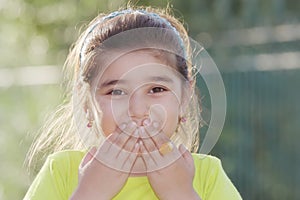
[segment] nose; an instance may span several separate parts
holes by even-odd
[[[141,92],[136,91],[130,96],[129,101],[129,103],[128,114],[133,121],[137,123],[138,127],[142,125],[144,120],[148,118],[149,118],[149,109],[150,107],[149,102],[146,95],[141,93]]]

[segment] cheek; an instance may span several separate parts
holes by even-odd
[[[174,133],[177,128],[178,124],[179,110],[179,105],[177,100],[175,101],[169,100],[169,101],[153,106],[151,110],[151,118],[156,121],[160,121],[158,122],[162,123],[162,129],[165,134],[169,137]]]
[[[112,110],[112,106],[111,99],[109,98],[103,97],[99,97],[97,100],[97,102],[101,111],[102,114],[101,125],[103,132],[104,135],[107,136],[111,134],[115,130],[117,126],[115,120],[116,122],[114,115],[114,110]]]
[[[166,129],[167,129],[165,133],[166,133],[169,138],[176,130],[178,125],[179,110],[179,107],[175,108],[176,107],[171,107],[169,111],[166,119]]]
[[[115,130],[116,124],[115,124],[112,112],[110,104],[107,104],[101,101],[100,106],[102,114],[102,118],[101,125],[103,132],[104,135],[107,136],[113,132]]]
[[[98,101],[100,109],[101,107],[102,117],[101,126],[105,136],[107,136],[116,130],[117,126],[118,126],[124,122],[126,118],[124,115],[126,114],[126,111],[124,110],[125,106],[120,102],[118,103],[116,102],[112,104],[112,101],[109,99],[102,99],[98,100]]]

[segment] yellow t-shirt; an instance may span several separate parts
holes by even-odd
[[[78,183],[78,167],[85,153],[82,151],[73,151],[69,150],[67,151],[57,152],[48,157],[44,165],[30,187],[24,199],[25,200],[66,200],[70,198]],[[195,169],[195,175],[193,185],[195,190],[203,200],[218,200],[222,199],[231,200],[237,200],[242,199],[239,193],[234,186],[225,173],[218,158],[211,156],[204,156],[197,154],[193,154]],[[129,177],[124,187],[123,188],[114,199],[117,200],[151,200],[158,199],[152,189],[148,181],[147,177]]]

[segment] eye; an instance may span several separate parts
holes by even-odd
[[[127,94],[123,91],[119,89],[113,89],[115,90],[111,90],[108,94],[109,95],[117,96],[119,95],[123,95]]]
[[[164,89],[166,88],[160,87],[155,87],[151,89],[150,92],[151,93],[160,93],[168,90]]]

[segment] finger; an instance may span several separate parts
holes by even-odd
[[[127,173],[131,173],[130,172],[136,159],[138,155],[140,150],[138,142],[138,137],[129,137],[128,141],[126,143],[117,156],[114,165],[121,166],[117,168],[119,169],[119,170]],[[138,130],[135,130],[135,135],[138,136]]]
[[[153,129],[149,127],[149,129],[147,129],[145,128],[147,134],[150,138],[150,135],[152,135],[151,138],[157,149],[158,150],[160,150],[161,147],[166,144],[170,142],[171,142],[168,136],[162,131],[161,131],[158,133],[154,135],[148,132],[154,131],[153,130]]]
[[[133,151],[135,146],[137,143],[139,135],[138,133],[138,129],[136,129],[133,134],[133,136],[129,137],[126,142],[123,146],[122,149],[126,151],[132,152]]]
[[[95,155],[95,156],[98,161],[103,161],[101,162],[106,163],[108,159],[107,158],[108,156],[111,160],[111,158],[115,158],[118,153],[120,148],[116,148],[115,145],[116,147],[115,143],[119,136],[119,133],[115,132],[111,134],[110,134],[101,145],[100,147]]]
[[[111,146],[116,140],[117,139],[119,134],[115,132],[115,133],[110,134],[105,140],[100,147],[97,154],[100,153],[104,153],[108,152]]]
[[[141,130],[140,132],[141,138],[144,138],[141,141],[141,149],[143,154],[144,160],[145,164],[146,162],[147,170],[153,171],[159,167],[157,166],[162,164],[162,157],[159,151],[159,148],[158,148],[153,140],[153,138],[148,135],[147,134],[143,127],[141,127],[140,130]]]
[[[173,144],[168,137],[164,134],[162,132],[154,136],[150,137],[145,130],[141,126],[141,133],[143,140],[144,145],[150,155],[156,163],[161,162],[162,162],[163,157],[167,156],[165,155],[168,154],[169,154],[173,152],[174,146]],[[145,138],[147,136],[150,138]],[[165,159],[164,163],[166,161]]]
[[[148,153],[152,152],[159,149],[157,147],[156,145],[149,134],[147,132],[144,127],[140,127],[139,130],[139,135],[143,142],[143,144]]]
[[[138,141],[138,137],[134,136],[135,137],[128,137],[128,139],[119,152],[117,156],[117,158],[120,162],[125,163],[128,158],[135,150]],[[138,130],[133,131],[135,132],[134,135],[138,135]]]
[[[124,123],[119,126],[118,129],[120,129],[116,132],[121,132],[119,133],[123,132],[127,134],[128,135],[132,135],[132,134],[137,127],[137,124],[136,123],[131,121],[131,122]]]
[[[137,128],[136,123],[132,122],[131,122],[127,124],[123,124],[119,127],[121,132],[118,135],[118,137],[115,141],[111,147],[110,153],[111,152],[117,153],[111,156],[115,156],[118,161],[121,165],[119,166],[122,166],[129,156],[131,151],[133,150],[136,143],[138,139],[138,134],[136,128]]]
[[[134,148],[133,146],[132,152],[129,153],[129,155],[125,161],[122,167],[122,169],[126,172],[130,172],[132,169],[134,163],[138,155],[140,150],[140,146],[139,143],[135,143]]]
[[[121,127],[119,127],[123,129],[118,129],[112,134],[107,138],[101,146],[96,155],[98,161],[99,161],[109,167],[116,169],[121,169],[121,168],[124,163],[124,159],[125,161],[128,156],[128,151],[123,150],[123,147],[127,142],[131,136],[130,136],[123,131],[125,131],[129,132],[135,129],[135,125],[133,123],[131,124],[125,124]],[[119,153],[124,152],[121,154]]]
[[[167,135],[162,132],[159,132],[161,133],[154,135],[156,136],[151,137],[152,140],[156,146],[158,150],[164,145],[164,144],[169,143],[171,142],[169,138],[168,139]]]
[[[97,149],[96,147],[92,147],[87,153],[82,160],[79,166],[79,168],[83,168],[89,161],[93,159],[95,152],[96,154]]]
[[[146,148],[143,142],[141,140],[139,143],[140,148],[141,156],[145,164],[147,172],[153,171],[153,170],[157,168],[157,164],[151,155]]]
[[[111,142],[111,143],[115,142],[116,138],[117,140],[118,133],[116,132],[111,133],[109,136],[107,136],[106,140]]]
[[[161,125],[160,123],[156,121],[152,121],[151,123],[146,123],[145,129],[147,134],[153,141],[158,149],[159,149],[161,145],[169,141],[169,137],[162,131]]]
[[[121,152],[122,151],[131,151],[133,148],[138,139],[138,136],[136,123],[133,122],[121,127],[120,132],[117,139],[114,144],[116,145],[115,149],[119,149],[117,157]]]
[[[132,122],[128,123],[123,123],[119,128],[119,130],[117,130],[119,133],[117,140],[114,142],[121,148],[125,147],[124,146],[131,136],[137,137],[135,136],[134,135],[135,131],[137,127],[136,123]]]
[[[149,125],[149,123],[144,124],[144,126],[147,132],[151,137],[154,136],[160,132],[162,128],[161,129],[161,124],[159,122],[155,121],[151,121]]]

